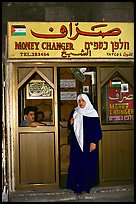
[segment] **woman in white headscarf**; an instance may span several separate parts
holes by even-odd
[[[68,189],[72,189],[75,193],[90,192],[90,189],[98,183],[98,141],[102,139],[102,132],[101,130],[99,117],[97,112],[93,107],[87,95],[85,94],[80,94],[77,98],[77,102],[78,106],[72,111],[69,117],[68,124],[68,128],[70,129],[71,133],[70,155],[70,162],[68,171],[67,182],[67,187]]]

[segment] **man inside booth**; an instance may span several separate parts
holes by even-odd
[[[20,124],[21,127],[31,127],[44,126],[44,124],[40,122],[35,121],[35,116],[37,109],[37,108],[33,106],[29,106],[25,108],[24,111],[24,119]]]

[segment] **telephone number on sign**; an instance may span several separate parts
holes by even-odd
[[[27,57],[32,56],[49,56],[49,53],[43,52],[45,53],[41,52],[43,53],[37,52],[31,52],[33,53],[25,52],[20,52],[20,55],[23,56],[29,56]]]

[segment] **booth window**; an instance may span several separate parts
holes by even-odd
[[[37,110],[43,113],[44,117],[43,122],[45,122],[46,125],[54,125],[54,99],[53,94],[54,96],[54,90],[51,86],[51,85],[46,82],[36,71],[35,73],[31,75],[32,76],[28,78],[19,89],[18,91],[18,95],[19,121],[19,125],[23,119],[24,121],[24,108],[28,106],[32,106],[36,107]]]
[[[113,74],[113,75],[101,88],[101,114],[102,124],[115,124],[119,123],[124,124],[128,123],[130,124],[134,122],[134,115],[133,96],[133,88],[131,84],[127,81],[117,72]]]

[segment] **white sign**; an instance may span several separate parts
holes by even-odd
[[[74,79],[61,79],[60,82],[60,88],[67,88],[76,87],[76,80]]]
[[[83,86],[83,93],[89,93],[89,86]]]
[[[128,84],[121,84],[121,92],[128,92],[129,91],[128,88]]]
[[[77,92],[61,92],[61,100],[77,100]]]
[[[28,99],[52,99],[53,97],[53,90],[47,82],[40,80],[32,80],[27,84],[26,89],[27,100]]]

